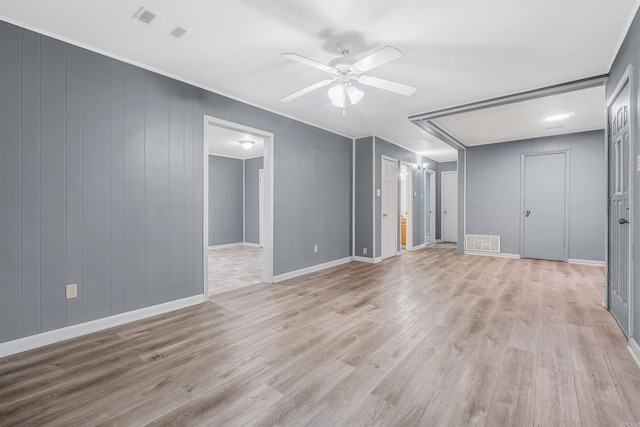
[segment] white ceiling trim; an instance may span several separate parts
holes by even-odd
[[[294,116],[277,111],[227,93],[223,91],[192,81],[176,75],[118,55],[77,41],[23,22],[10,18],[0,13],[0,20],[4,21],[17,26],[52,38],[117,60],[158,74],[208,91],[231,99],[272,113],[287,118],[291,119],[346,138],[353,139],[353,137],[348,135],[343,134],[304,120]]]
[[[636,2],[633,7],[632,12],[629,17],[625,25],[623,33],[621,34],[611,57],[609,61],[607,69],[607,73],[609,73],[618,54],[622,46],[623,42],[626,37],[628,33],[635,16],[636,16],[637,12],[640,7],[640,0],[636,0]]]

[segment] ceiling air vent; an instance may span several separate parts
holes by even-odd
[[[157,30],[174,37],[179,38],[185,34],[188,31],[174,22],[166,18],[143,7],[142,6],[132,18],[138,21],[147,24]]]

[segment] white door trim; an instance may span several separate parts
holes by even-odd
[[[406,238],[405,248],[408,252],[413,250],[413,179],[413,164],[405,162],[401,162],[400,165],[401,171],[403,165],[409,169],[408,174],[406,178],[406,189],[405,193],[407,209],[406,232],[405,240]],[[401,214],[398,221],[401,226]]]
[[[430,231],[429,236],[430,236],[429,243],[435,243],[436,239],[436,229],[435,231],[436,223],[435,219],[436,217],[435,212],[434,212],[436,204],[436,171],[430,169],[426,169],[425,172],[430,175],[430,209],[432,213],[430,215],[430,222],[429,227]]]
[[[203,206],[203,288],[205,299],[208,299],[208,216],[209,197],[208,136],[209,123],[221,127],[259,136],[264,139],[264,207],[263,264],[263,283],[273,283],[273,236],[274,220],[273,179],[274,161],[273,157],[274,149],[274,134],[269,132],[210,116],[205,114],[203,118],[204,133],[203,152],[204,165]]]
[[[384,259],[398,254],[398,247],[399,209],[398,196],[398,176],[399,170],[398,163],[398,159],[393,158],[385,155],[381,155],[380,167],[381,175],[380,174],[381,182],[381,210],[379,214],[381,222],[381,248],[380,257]],[[395,183],[394,187],[395,191],[394,210],[397,218],[396,225],[393,229],[394,233],[394,244],[395,250],[393,254],[386,257],[383,256],[383,250],[384,246],[382,240],[383,236],[382,229],[383,225],[382,214],[383,205],[382,201],[382,197],[384,197],[384,191],[383,179],[384,169],[383,165],[385,160],[391,161],[396,164]]]
[[[258,170],[258,180],[259,204],[258,208],[259,214],[259,239],[258,246],[261,247],[263,246],[263,239],[262,234],[263,236],[264,220],[264,167]]]
[[[444,176],[454,174],[455,174],[457,178],[457,170],[453,171],[442,171],[441,174],[440,184],[441,190],[441,237],[440,241],[444,242],[444,215]],[[455,241],[459,241],[462,236],[457,236]],[[458,197],[456,193],[456,205]],[[459,207],[455,210],[457,211]],[[456,221],[457,223],[457,218]]]

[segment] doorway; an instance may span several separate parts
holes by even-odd
[[[630,207],[630,197],[631,173],[633,166],[630,157],[630,142],[632,138],[631,94],[629,70],[624,77],[607,104],[608,125],[608,168],[609,172],[608,195],[609,200],[608,237],[608,264],[609,280],[607,289],[609,309],[625,334],[630,337],[630,310],[632,274],[630,256],[631,252],[630,248],[633,222]]]
[[[397,254],[397,231],[398,227],[397,210],[397,194],[398,186],[397,179],[398,175],[397,164],[397,160],[382,155],[382,181],[381,204],[382,217],[381,220],[381,255],[382,259],[388,258]]]
[[[203,221],[205,235],[204,242],[205,294],[208,295],[257,283],[272,283],[273,276],[273,134],[260,130],[204,115],[204,147],[205,151]]]
[[[569,198],[568,175],[568,152],[548,153],[540,154],[522,155],[521,162],[522,185],[521,192],[522,227],[521,234],[521,257],[526,258],[543,259],[568,262],[568,202]]]
[[[457,243],[457,220],[458,216],[457,211],[458,200],[457,202],[458,186],[457,171],[448,171],[444,172],[441,172],[441,219],[441,238],[443,242],[453,243]]]
[[[400,219],[401,241],[401,249],[409,250],[413,249],[413,197],[412,174],[413,170],[411,165],[406,163],[401,163],[400,170]]]
[[[436,186],[435,171],[425,169],[425,239],[425,243],[435,243],[436,239],[435,238],[435,218],[436,216],[434,211],[436,204]]]

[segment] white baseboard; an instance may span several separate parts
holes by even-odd
[[[422,243],[424,244],[417,245],[412,248],[412,250],[414,250],[421,249],[426,247],[426,243]]]
[[[602,261],[590,260],[572,259],[568,259],[568,263],[573,264],[578,264],[596,266],[604,267],[606,262]]]
[[[373,258],[358,256],[353,256],[352,259],[352,261],[369,263],[377,263],[383,260],[380,258],[375,259]]]
[[[350,262],[353,258],[351,257],[344,258],[316,265],[301,269],[278,275],[273,277],[273,281],[274,283],[286,280],[297,277],[303,275],[315,272],[336,266]]]
[[[631,338],[630,338],[628,342],[629,342],[628,349],[637,365],[639,369],[640,367],[640,347],[633,337]]]
[[[500,253],[489,252],[469,251],[465,250],[463,254],[470,255],[483,256],[496,257],[505,258],[516,259],[520,259],[520,254]]]
[[[185,298],[135,310],[75,325],[69,326],[35,335],[22,338],[0,344],[0,358],[40,347],[106,329],[168,312],[202,303],[206,301],[205,295],[201,294],[194,296]]]
[[[239,247],[243,246],[246,247],[253,247],[258,248],[262,247],[259,244],[247,242],[237,242],[235,243],[225,244],[210,246],[208,248],[209,250],[224,249],[224,248]]]
[[[235,247],[244,246],[244,242],[237,242],[235,243],[225,244],[209,246],[208,249],[211,250],[227,248]]]

